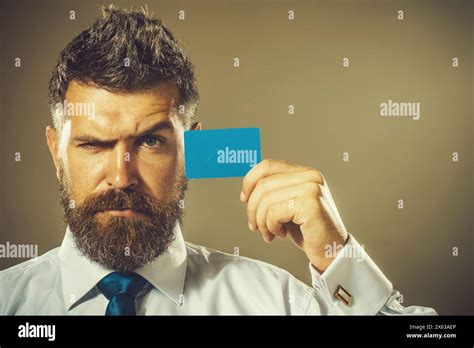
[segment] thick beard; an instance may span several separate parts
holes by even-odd
[[[127,273],[144,266],[161,255],[165,253],[175,238],[174,228],[176,223],[182,223],[183,210],[180,202],[184,197],[187,186],[187,180],[183,174],[176,185],[174,198],[166,202],[157,201],[137,191],[111,190],[88,196],[80,206],[74,207],[72,195],[62,170],[61,170],[59,183],[60,199],[64,214],[64,218],[72,233],[76,247],[80,253],[92,261],[111,269]],[[116,210],[128,208],[140,212],[140,215],[133,217],[126,217],[108,216],[107,222],[98,222],[97,213],[104,210]]]

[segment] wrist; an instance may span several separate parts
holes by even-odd
[[[324,251],[320,252],[313,256],[309,255],[308,257],[310,261],[312,266],[321,274],[325,271],[339,254],[344,247],[347,243],[349,239],[349,233],[344,240],[342,237],[332,241],[333,242],[324,246]]]

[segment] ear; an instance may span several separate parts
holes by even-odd
[[[57,133],[55,129],[51,126],[47,126],[45,135],[46,135],[47,144],[56,170],[56,174],[58,179],[59,179],[59,165],[58,150],[57,137]]]
[[[190,130],[202,130],[202,124],[200,122],[196,122],[191,126]]]

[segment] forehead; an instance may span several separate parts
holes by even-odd
[[[165,82],[148,91],[144,91],[125,93],[115,93],[96,87],[83,85],[73,81],[68,87],[63,107],[66,112],[66,119],[71,121],[71,131],[91,131],[114,135],[123,135],[127,133],[132,133],[150,124],[165,120],[169,120],[175,124],[175,110],[179,105],[179,91],[174,84]]]

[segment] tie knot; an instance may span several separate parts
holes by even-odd
[[[103,278],[97,285],[100,291],[110,300],[118,295],[125,294],[134,299],[135,299],[139,292],[144,288],[147,283],[147,281],[139,275],[135,273],[126,274],[119,272],[113,272]]]

